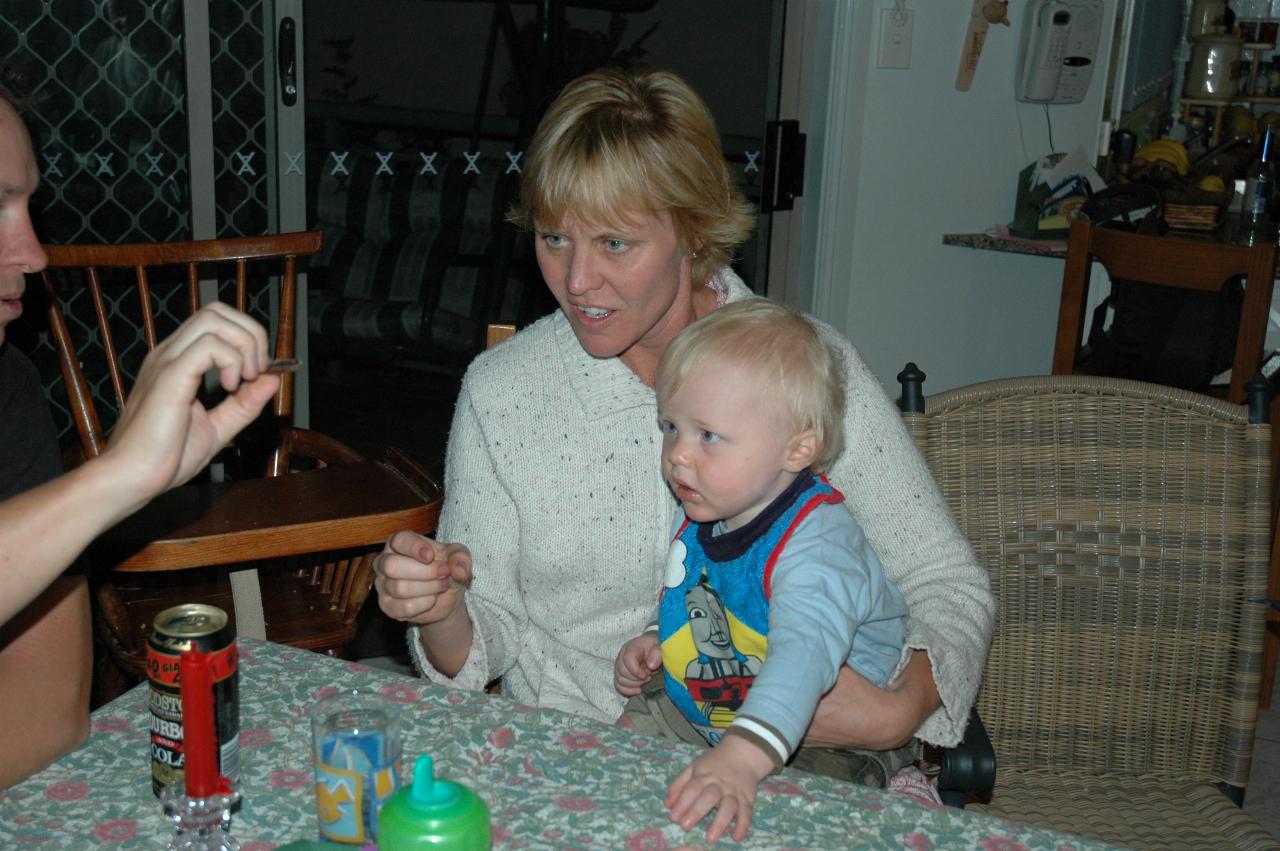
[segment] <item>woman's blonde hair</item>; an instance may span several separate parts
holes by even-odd
[[[509,212],[508,219],[521,227],[554,229],[570,218],[589,224],[617,227],[633,224],[629,216],[669,214],[686,251],[694,252],[693,281],[700,286],[713,270],[729,263],[733,249],[745,240],[754,225],[754,213],[735,186],[711,114],[697,94],[678,76],[663,70],[607,68],[590,73],[568,83],[544,115],[531,142],[522,169],[520,202]]]
[[[660,400],[677,393],[690,374],[699,369],[712,368],[718,363],[733,363],[747,369],[767,398],[777,400],[783,422],[794,428],[794,434],[812,428],[818,448],[810,468],[817,472],[825,471],[844,450],[845,374],[841,353],[823,341],[813,324],[796,310],[766,299],[755,298],[724,305],[688,327],[667,346],[658,364],[657,385]]]

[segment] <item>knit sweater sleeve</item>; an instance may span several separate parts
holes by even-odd
[[[468,658],[456,676],[451,678],[435,669],[428,661],[416,627],[410,627],[408,644],[415,664],[423,675],[440,684],[477,691],[506,671],[519,653],[519,640],[528,619],[517,582],[518,514],[499,475],[468,385],[464,382],[452,423],[447,451],[445,489],[448,495],[436,538],[443,542],[467,544],[473,557],[473,578],[464,598],[473,627],[473,639]]]
[[[901,668],[913,650],[926,650],[942,706],[923,723],[916,735],[944,747],[956,744],[962,736],[981,678],[995,617],[995,605],[985,570],[981,567],[897,411],[878,382],[846,339],[827,326],[821,326],[824,336],[844,353],[848,377],[845,451],[828,474],[833,484],[844,492],[847,504],[881,559],[888,577],[897,585],[909,605],[910,615]]]

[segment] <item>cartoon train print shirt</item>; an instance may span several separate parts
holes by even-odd
[[[902,655],[907,607],[900,593],[888,579],[862,531],[842,503],[845,497],[822,477],[806,472],[751,522],[738,529],[722,533],[722,524],[698,524],[683,517],[671,545],[658,610],[657,625],[668,697],[710,744],[716,744],[731,725],[769,753],[780,766],[797,748],[820,697],[832,686],[840,667],[846,663],[881,687],[894,673]]]

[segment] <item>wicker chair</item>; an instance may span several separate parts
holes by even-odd
[[[974,807],[994,815],[1069,831],[1124,846],[1160,848],[1279,848],[1275,839],[1238,807],[1248,778],[1256,722],[1268,560],[1272,539],[1268,501],[1270,427],[1265,424],[1265,389],[1247,408],[1185,391],[1124,380],[1070,375],[995,381],[942,393],[920,403],[922,374],[911,363],[901,376],[906,421],[991,579],[1000,613],[977,704],[994,744],[999,768],[991,803]]]

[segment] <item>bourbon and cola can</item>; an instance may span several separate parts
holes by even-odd
[[[150,687],[149,702],[151,717],[151,764],[154,792],[158,797],[166,786],[184,781],[184,761],[180,669],[180,657],[186,651],[193,650],[208,657],[213,685],[214,724],[217,740],[220,773],[232,781],[237,781],[239,773],[239,728],[238,657],[233,628],[225,611],[212,605],[193,603],[167,608],[156,617],[147,647],[147,668]]]

